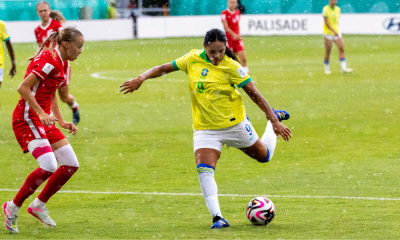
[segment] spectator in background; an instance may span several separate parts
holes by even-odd
[[[137,8],[137,4],[136,4],[135,0],[130,0],[128,5],[127,8],[131,10],[130,14],[129,16],[136,21],[136,18],[135,13],[130,9],[134,9]]]
[[[108,7],[107,12],[107,19],[116,19],[117,17],[116,3],[113,0]]]

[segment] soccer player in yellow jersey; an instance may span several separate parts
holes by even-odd
[[[277,136],[281,135],[287,142],[291,136],[291,131],[279,121],[289,119],[289,114],[285,111],[279,111],[272,109],[257,89],[248,74],[239,63],[237,57],[226,45],[227,41],[225,33],[218,29],[212,29],[206,33],[204,40],[204,50],[193,50],[175,61],[152,68],[143,73],[136,78],[121,85],[121,90],[124,94],[138,90],[145,80],[158,77],[179,70],[184,71],[189,77],[189,83],[192,105],[192,115],[194,132],[193,137],[193,144],[198,174],[202,191],[208,208],[213,218],[212,228],[230,227],[228,223],[222,216],[219,205],[217,191],[217,187],[214,177],[215,167],[220,156],[223,145],[231,146],[240,149],[249,156],[262,163],[268,162],[272,157],[275,149]],[[260,140],[249,120],[247,119],[242,98],[237,88],[242,88],[266,115],[268,119],[266,131]]]
[[[12,78],[16,73],[16,66],[13,48],[10,39],[10,37],[6,31],[6,26],[4,22],[0,20],[0,40],[6,44],[11,60],[12,64],[12,67],[9,73],[9,74]],[[5,64],[3,46],[0,42],[0,89],[3,79]]]
[[[326,51],[325,54],[325,74],[331,74],[329,64],[329,60],[332,47],[332,42],[335,42],[338,48],[339,52],[339,56],[341,65],[341,69],[342,73],[348,73],[352,72],[352,69],[348,68],[347,69],[344,51],[343,39],[339,29],[339,20],[341,12],[340,8],[337,5],[337,0],[329,0],[329,4],[323,8],[324,28],[323,32]]]

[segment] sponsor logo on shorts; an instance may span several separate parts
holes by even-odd
[[[45,135],[45,130],[41,127],[39,127],[39,130],[41,134]]]

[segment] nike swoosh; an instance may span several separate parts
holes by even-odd
[[[193,60],[193,64],[200,63],[198,62],[194,62]]]

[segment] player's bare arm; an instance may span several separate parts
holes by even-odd
[[[39,84],[39,80],[35,74],[31,73],[24,80],[20,85],[17,90],[18,92],[36,113],[39,117],[40,120],[43,125],[48,126],[52,125],[57,119],[54,117],[45,113],[44,111],[37,102],[31,90],[38,82]]]
[[[324,17],[324,21],[328,29],[329,29],[336,35],[334,36],[338,36],[338,34],[330,25],[327,17]]]
[[[243,86],[243,89],[246,93],[252,100],[266,115],[271,122],[272,123],[275,134],[280,135],[284,138],[285,141],[288,141],[291,137],[291,133],[290,129],[285,126],[281,123],[279,121],[272,110],[272,109],[265,98],[260,94],[253,82],[250,82]]]
[[[57,99],[56,94],[54,94],[51,100],[51,110],[58,121],[58,123],[61,127],[65,129],[70,130],[69,133],[73,133],[74,136],[76,134],[78,129],[77,128],[73,123],[67,122],[64,121],[60,110],[59,107]]]
[[[5,42],[8,50],[8,52],[10,56],[12,64],[12,67],[9,73],[9,74],[12,78],[15,74],[16,76],[16,64],[14,52],[12,45],[10,40],[9,40]]]
[[[162,76],[175,71],[175,70],[172,63],[167,63],[162,65],[154,67],[148,70],[140,75],[136,78],[132,80],[123,83],[120,87],[120,92],[123,92],[123,94],[130,93],[139,89],[141,85],[145,80]]]
[[[228,24],[226,20],[222,20],[222,21],[224,28],[225,32],[230,33],[228,34],[232,35],[235,40],[240,40],[241,38],[242,37],[238,34],[237,34],[228,27]]]

